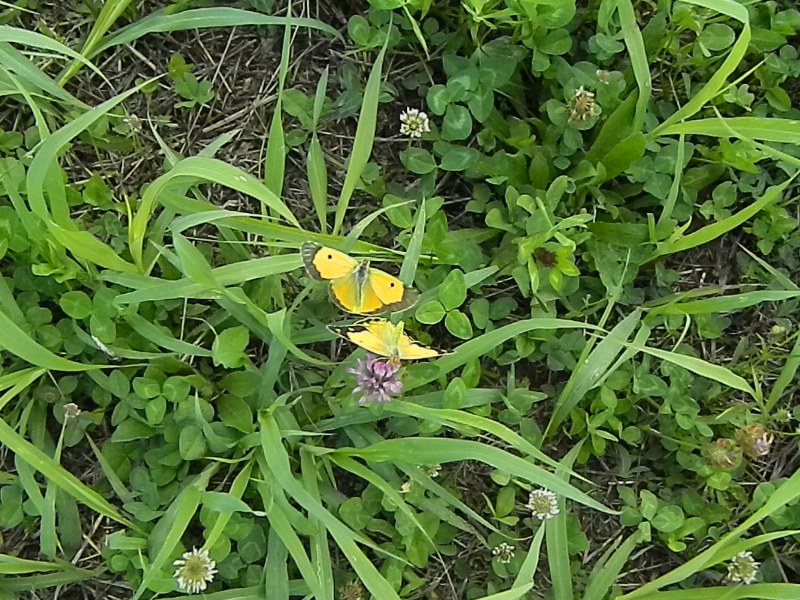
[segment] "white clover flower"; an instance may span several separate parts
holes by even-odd
[[[499,561],[504,564],[509,564],[515,555],[515,546],[509,544],[505,542],[502,542],[496,546],[492,550],[492,555],[498,558]]]
[[[218,571],[215,569],[216,563],[210,558],[207,550],[193,548],[192,552],[187,552],[183,554],[181,559],[174,561],[173,566],[178,567],[173,576],[176,580],[180,589],[188,593],[199,593],[206,590],[208,583],[213,582],[214,576]]]
[[[423,134],[430,132],[430,124],[429,119],[426,113],[420,111],[419,109],[407,107],[400,117],[400,133],[411,138],[421,138]]]
[[[586,90],[581,85],[574,93],[574,97],[570,99],[568,106],[569,112],[569,122],[574,123],[587,121],[596,115],[596,103],[592,92]]]
[[[526,506],[533,514],[533,516],[540,520],[546,520],[555,517],[559,512],[558,502],[556,494],[544,489],[537,489],[530,492],[528,501]]]
[[[756,581],[759,567],[759,563],[754,559],[752,553],[748,551],[743,551],[732,557],[731,562],[728,567],[727,579],[732,582],[750,584]]]
[[[74,419],[78,417],[81,413],[81,411],[77,404],[73,403],[68,403],[64,405],[64,415],[66,419]]]

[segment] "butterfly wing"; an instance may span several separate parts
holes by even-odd
[[[363,315],[375,312],[399,312],[411,307],[418,301],[418,293],[412,288],[405,286],[401,280],[394,276],[378,269],[369,268],[362,292]]]
[[[413,306],[418,298],[417,291],[405,286],[402,281],[386,272],[368,267],[366,262],[361,262],[340,251],[311,242],[304,242],[301,247],[301,256],[309,276],[316,280],[330,282],[330,298],[342,310],[355,314],[368,315],[386,312],[398,312]]]
[[[328,281],[343,280],[354,275],[359,265],[358,261],[343,252],[311,242],[304,242],[301,247],[301,256],[309,276],[318,281]]]
[[[401,360],[418,360],[432,358],[436,357],[442,354],[439,350],[429,347],[423,345],[404,332],[401,332],[397,341],[397,347],[395,351],[396,357]]]
[[[393,356],[396,349],[392,347],[391,341],[393,338],[390,331],[394,326],[386,320],[370,320],[360,322],[348,327],[331,327],[330,329],[335,333],[348,340],[352,343],[374,354],[385,357],[389,357]]]
[[[418,360],[437,357],[443,353],[438,350],[422,345],[403,331],[402,324],[395,325],[384,319],[372,319],[359,322],[349,327],[331,328],[334,332],[355,344],[374,354],[396,360]]]

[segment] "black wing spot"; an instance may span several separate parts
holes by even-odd
[[[395,287],[395,283],[394,282],[390,282],[390,286],[391,288]]]
[[[332,260],[333,259],[333,255],[332,254],[328,254],[327,256],[328,260]]]

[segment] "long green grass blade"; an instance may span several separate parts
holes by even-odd
[[[131,0],[109,0],[103,3],[100,13],[91,30],[85,40],[81,53],[82,56],[72,57],[76,59],[69,66],[59,79],[62,86],[77,73],[81,65],[93,65],[83,57],[91,54],[94,48],[98,46],[103,37],[111,28],[117,20],[128,7]]]
[[[156,179],[147,189],[143,195],[139,208],[132,220],[129,235],[129,244],[134,261],[143,273],[142,248],[148,224],[155,208],[156,203],[169,186],[189,180],[193,184],[204,182],[218,184],[251,196],[299,229],[299,224],[289,208],[268,188],[254,177],[238,168],[217,159],[199,156],[182,159],[168,172]]]
[[[289,465],[289,458],[281,442],[281,434],[274,417],[263,412],[258,416],[261,427],[261,440],[265,458],[276,479],[285,492],[326,527],[365,586],[374,596],[387,600],[400,600],[396,592],[357,545],[355,533],[347,527],[314,499],[292,475]]]
[[[541,547],[543,542],[545,531],[543,524],[538,527],[533,537],[524,561],[514,581],[513,586],[515,588],[527,582],[533,581],[538,568],[541,552]]]
[[[151,563],[145,570],[140,584],[131,598],[136,600],[146,593],[150,584],[159,577],[163,569],[170,566],[170,558],[174,556],[176,548],[198,510],[212,470],[208,468],[202,473],[196,477],[194,481],[181,491],[175,498],[156,526],[148,541],[151,551],[154,556]]]
[[[352,196],[371,155],[376,131],[378,103],[379,103],[383,63],[389,39],[387,35],[385,42],[374,63],[367,81],[352,150],[349,159],[349,164],[336,208],[334,221],[333,234],[339,234]]]
[[[33,339],[4,313],[0,310],[0,331],[4,331],[0,343],[0,347],[30,364],[49,370],[75,372],[86,371],[103,368],[103,365],[83,364],[66,359],[56,355]]]
[[[695,114],[721,91],[729,76],[732,75],[743,59],[750,43],[751,35],[751,30],[747,8],[733,0],[685,0],[687,3],[702,7],[712,11],[720,12],[742,23],[743,27],[741,32],[730,52],[724,61],[716,70],[708,81],[690,101],[685,104],[651,132],[650,136],[655,137],[662,134],[664,130],[674,124],[687,119]]]
[[[286,146],[282,119],[283,113],[282,101],[291,52],[291,42],[292,24],[291,20],[287,20],[284,27],[283,41],[278,73],[278,82],[277,99],[275,104],[266,147],[264,180],[265,184],[277,197],[281,196],[284,184],[286,164]],[[292,3],[290,0],[287,5],[287,17],[291,17]]]
[[[614,549],[613,545],[611,555],[602,557],[590,574],[589,581],[581,600],[604,600],[635,549],[645,538],[645,532],[640,529],[627,537],[624,542]]]
[[[196,29],[231,27],[250,25],[285,25],[289,23],[295,27],[305,27],[319,30],[341,39],[338,31],[326,24],[315,19],[273,16],[231,7],[215,7],[191,9],[174,14],[169,14],[163,10],[154,13],[123,28],[106,38],[104,42],[95,47],[86,58],[90,59],[114,46],[128,44],[150,33],[182,31]]]
[[[725,117],[723,124],[719,118],[712,118],[696,119],[675,124],[665,128],[661,131],[661,135],[697,135],[713,137],[730,137],[730,128],[750,139],[777,143],[796,144],[800,136],[800,121],[789,119],[758,117]]]
[[[652,86],[649,64],[641,32],[638,27],[634,10],[631,0],[617,0],[617,6],[621,28],[630,59],[632,68],[639,90],[633,126],[633,131],[638,132],[643,131],[647,108],[651,96]]]
[[[325,527],[316,519],[312,515],[309,519],[311,525],[316,531],[311,540],[311,553],[313,562],[319,575],[322,595],[316,596],[320,600],[334,600],[335,585],[328,536]],[[318,469],[313,454],[305,450],[301,450],[300,459],[303,486],[315,501],[321,505],[321,500],[318,481]]]
[[[479,461],[562,495],[596,510],[612,514],[615,512],[555,475],[523,459],[501,449],[479,442],[471,440],[417,437],[386,440],[362,449],[340,449],[335,452],[350,456],[357,456],[366,460],[376,462],[405,462],[420,466],[470,460]]]
[[[553,414],[544,434],[545,438],[554,433],[556,429],[585,396],[604,376],[623,348],[619,340],[627,340],[641,319],[642,313],[638,310],[632,312],[613,328],[608,337],[604,339],[596,346],[585,360],[580,362],[573,372],[556,402]]]
[[[797,470],[790,478],[782,482],[769,497],[763,506],[707,549],[678,567],[635,590],[619,597],[619,600],[631,600],[644,597],[669,585],[677,584],[689,578],[694,574],[729,558],[738,552],[746,550],[750,547],[784,535],[792,535],[792,532],[778,532],[761,536],[762,542],[757,539],[738,542],[739,538],[749,529],[764,519],[780,510],[785,506],[800,497],[800,470]]]
[[[545,531],[545,540],[549,570],[554,600],[572,600],[574,596],[574,591],[568,544],[567,517],[567,509],[564,495],[559,495],[558,501],[559,513],[543,523]],[[563,467],[557,471],[556,477],[569,485],[569,474],[581,448],[583,442],[578,442],[567,454],[562,460]]]
[[[460,345],[451,353],[440,358],[433,363],[439,368],[439,374],[403,383],[407,392],[418,387],[454,370],[500,346],[505,342],[523,334],[537,329],[546,330],[566,328],[574,328],[592,330],[600,329],[590,324],[576,321],[552,318],[533,318],[503,326],[472,339]]]
[[[4,420],[0,418],[0,442],[37,471],[48,481],[54,484],[94,511],[112,520],[129,527],[134,526],[131,522],[120,514],[116,507],[112,505],[101,495],[84,484],[45,453],[14,431]]]
[[[64,152],[69,142],[75,138],[119,104],[153,81],[150,80],[106,101],[89,111],[72,120],[51,135],[40,145],[33,158],[27,172],[26,188],[30,205],[33,212],[46,223],[50,220],[50,210],[44,197],[45,181],[50,171],[55,172],[57,158]],[[56,217],[56,224],[66,229],[76,229],[71,220],[64,221]],[[66,206],[54,207],[53,215],[68,215],[70,209]]]
[[[800,584],[786,583],[757,583],[748,585],[711,587],[707,588],[695,588],[648,593],[637,597],[641,600],[795,600],[800,597]]]
[[[743,224],[769,205],[781,199],[782,194],[798,175],[797,173],[779,185],[770,187],[760,198],[743,209],[730,216],[703,227],[687,235],[663,242],[658,246],[651,258],[652,259],[688,250],[706,244]]]

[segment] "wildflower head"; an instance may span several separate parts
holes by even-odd
[[[759,568],[759,564],[753,557],[752,553],[748,551],[744,551],[735,555],[728,566],[727,579],[732,582],[748,584],[752,583],[756,580]]]
[[[770,433],[761,425],[757,423],[753,423],[742,428],[736,431],[735,438],[745,455],[751,458],[759,458],[765,456],[770,452],[771,446],[774,440],[774,436]]]
[[[427,114],[415,108],[406,108],[400,116],[400,133],[411,138],[421,138],[423,134],[430,132],[430,123]]]
[[[193,548],[192,552],[187,552],[182,555],[181,559],[174,561],[173,566],[177,567],[173,577],[177,580],[179,588],[183,591],[189,593],[199,593],[206,590],[208,583],[213,582],[214,576],[218,571],[215,568],[215,561],[211,560],[207,550]]]
[[[558,502],[556,494],[544,489],[535,489],[530,492],[528,501],[526,506],[533,514],[533,516],[540,520],[546,520],[555,517],[559,512]]]
[[[64,411],[64,415],[65,419],[74,419],[78,417],[81,413],[81,411],[77,404],[73,403],[68,403],[63,406]]]
[[[362,584],[358,580],[353,580],[339,587],[339,598],[342,600],[366,600],[367,596],[367,593]]]
[[[741,463],[742,457],[742,450],[733,439],[726,438],[719,438],[714,442],[709,444],[704,448],[703,452],[710,465],[716,468],[726,470],[731,470],[737,467]]]
[[[599,82],[607,86],[610,82],[610,78],[611,74],[608,70],[597,69],[596,72],[596,76]]]
[[[404,386],[398,376],[399,365],[383,360],[369,354],[366,358],[357,360],[356,366],[348,371],[355,376],[356,385],[352,393],[361,396],[359,403],[388,403],[392,397],[401,394]]]
[[[506,564],[510,563],[514,557],[515,553],[515,547],[505,542],[502,542],[496,546],[492,550],[492,555],[498,559],[500,563]]]
[[[428,465],[422,467],[425,472],[429,477],[434,478],[438,477],[440,473],[442,468],[440,464],[434,464]]]
[[[590,119],[595,115],[596,109],[596,105],[593,93],[586,90],[581,85],[575,92],[568,105],[569,113],[569,123],[575,123],[584,122]]]

